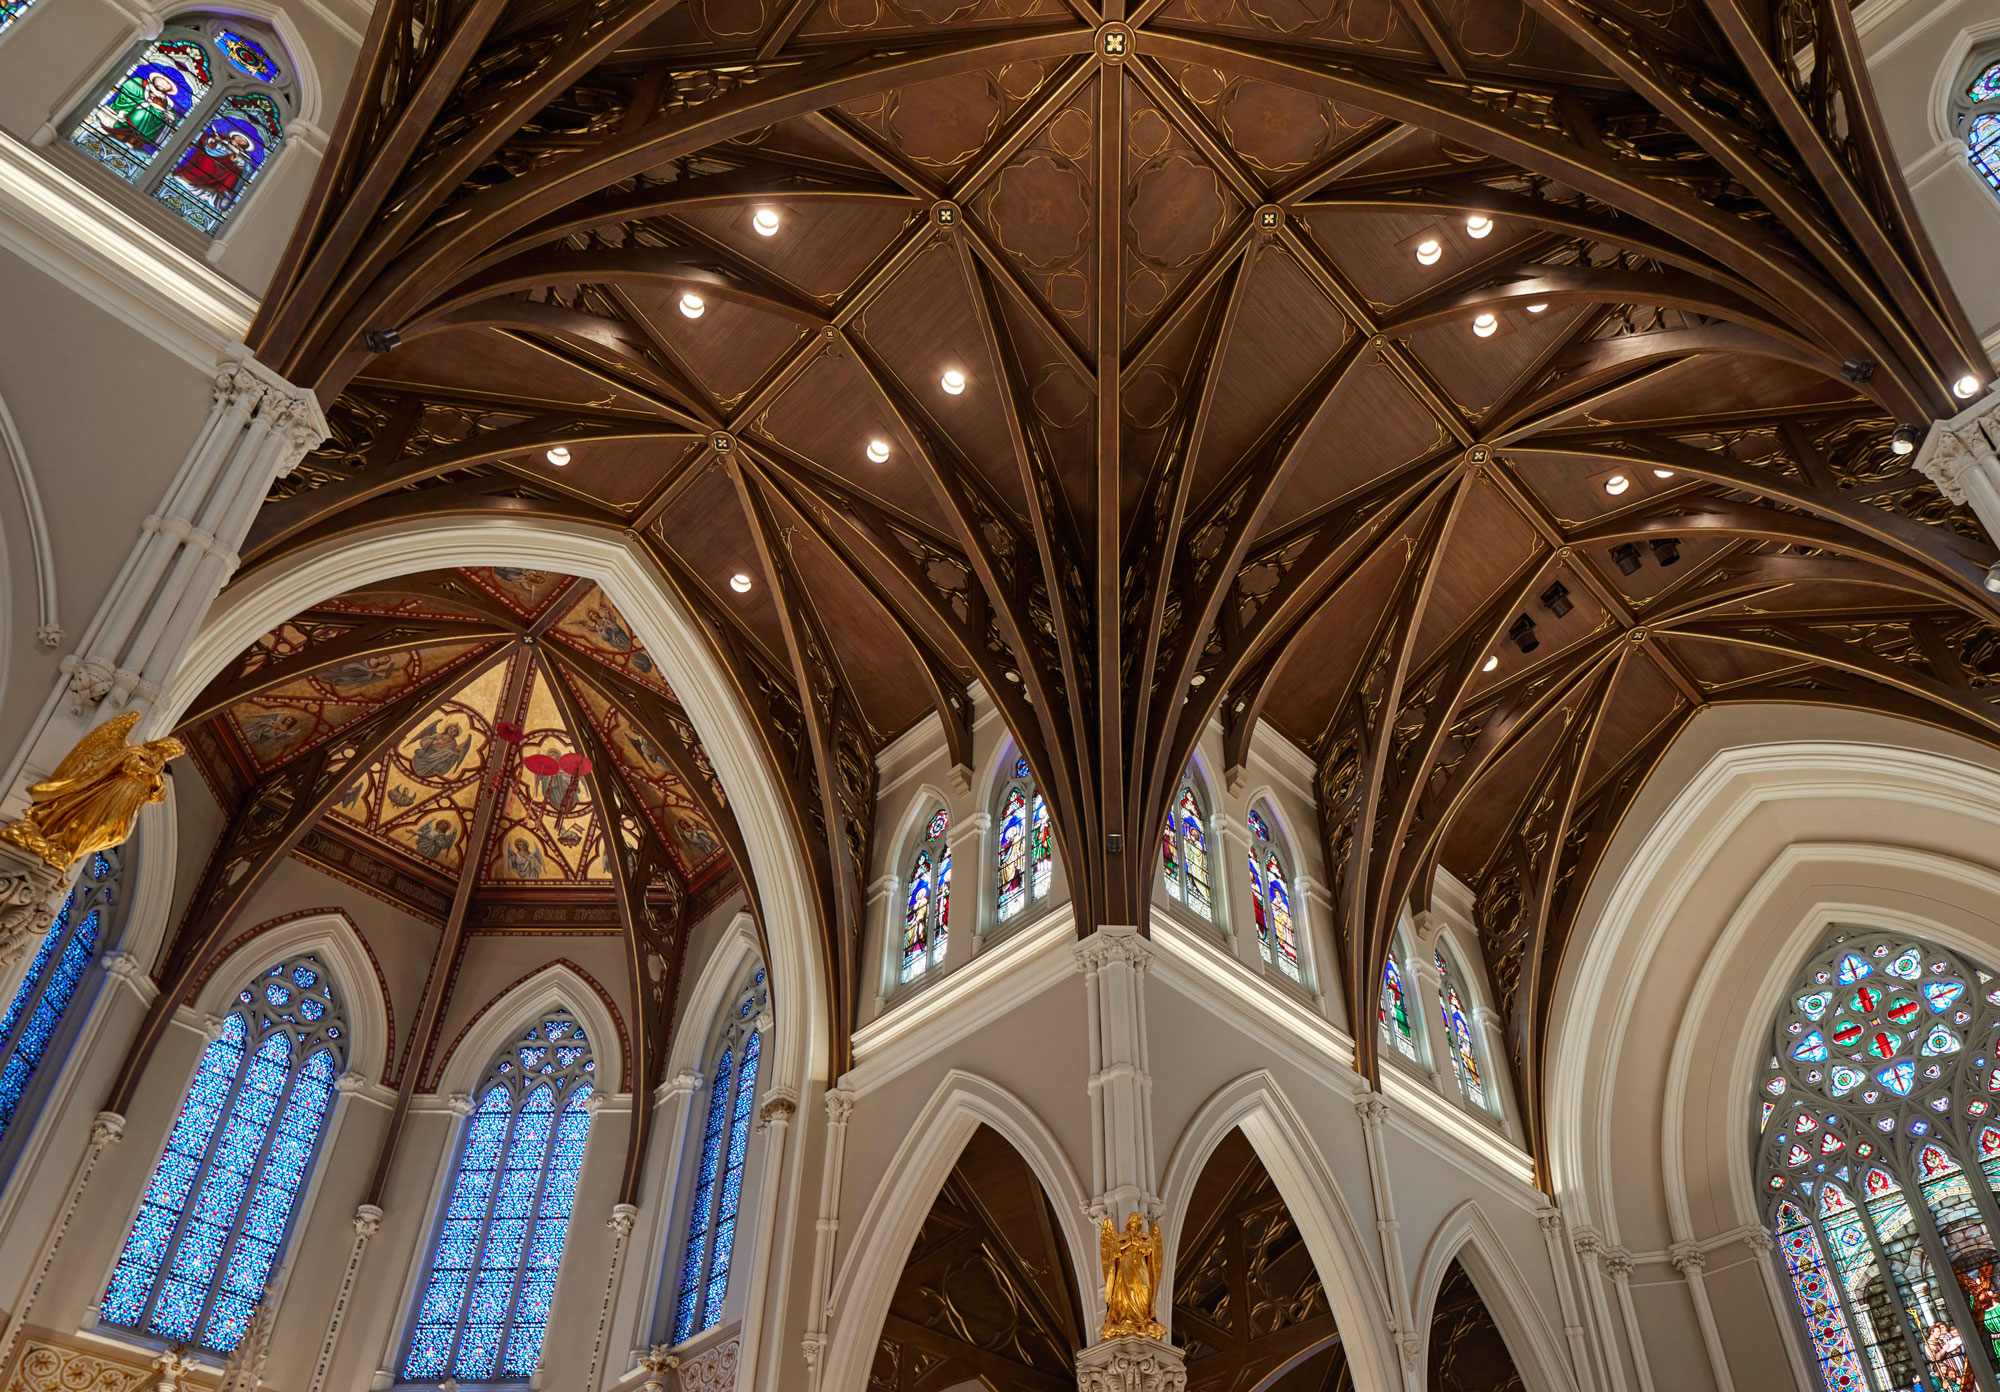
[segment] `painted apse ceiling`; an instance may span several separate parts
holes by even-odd
[[[475,892],[466,918],[475,927],[617,925],[606,812],[594,789],[605,776],[618,778],[670,857],[672,873],[651,892],[710,905],[736,885],[735,871],[711,821],[648,731],[648,722],[668,721],[690,750],[714,800],[727,803],[667,683],[597,585],[543,570],[480,568],[422,575],[341,596],[307,610],[260,639],[197,701],[197,718],[185,726],[202,773],[225,805],[421,688],[434,688],[384,751],[348,774],[295,855],[425,918],[442,919],[460,880],[470,876]],[[619,695],[619,680],[656,699],[641,713]],[[481,785],[493,796],[485,833],[474,845]]]

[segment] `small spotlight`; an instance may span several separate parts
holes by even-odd
[[[754,584],[751,578],[747,573],[738,572],[732,576],[729,582],[731,589],[740,594],[749,592]]]
[[[568,448],[563,446],[556,446],[546,451],[546,457],[549,463],[558,467],[566,467],[571,461],[573,456]]]
[[[1862,384],[1871,380],[1877,367],[1873,360],[1861,358],[1843,360],[1840,368],[1842,376],[1851,383]]]
[[[867,456],[872,462],[881,463],[888,461],[891,452],[889,444],[883,439],[874,439],[869,442],[866,449]]]
[[[1640,551],[1636,544],[1628,542],[1620,545],[1612,550],[1610,554],[1622,574],[1628,576],[1635,574],[1641,568],[1642,562]]]
[[[960,394],[965,390],[966,380],[964,373],[957,369],[949,369],[943,373],[940,385],[946,393],[954,395]]]
[[[1489,311],[1478,314],[1473,321],[1473,332],[1479,337],[1491,337],[1497,330],[1498,325],[1497,316]]]
[[[2000,562],[1996,562],[1986,573],[1984,580],[1985,586],[1989,592],[2000,593]]]
[[[691,291],[683,294],[679,302],[679,310],[686,317],[690,319],[698,319],[705,311],[705,302],[702,296]]]
[[[1977,378],[1968,374],[1958,379],[1953,386],[1954,395],[1960,399],[1969,399],[1978,394],[1981,388],[1981,384]]]
[[[753,217],[753,227],[758,234],[767,237],[775,235],[780,226],[780,218],[775,210],[766,208],[757,210]]]
[[[1656,538],[1649,542],[1658,564],[1664,567],[1675,564],[1681,559],[1678,538]]]
[[[1422,266],[1436,265],[1442,256],[1442,244],[1435,238],[1426,238],[1418,243],[1415,249],[1416,258]]]
[[[1603,482],[1603,488],[1606,493],[1614,497],[1621,495],[1630,488],[1631,480],[1627,475],[1620,473],[1611,475]]]
[[[1534,635],[1535,621],[1529,616],[1523,613],[1510,627],[1508,635],[1523,654],[1532,653],[1539,645],[1539,639]]]
[[[1497,654],[1488,656],[1482,665],[1481,671],[1485,673],[1490,673],[1497,669],[1500,660]]]
[[[1491,219],[1483,215],[1475,214],[1468,216],[1466,222],[1467,234],[1476,239],[1486,237],[1493,229],[1494,224]]]
[[[1559,619],[1569,614],[1574,606],[1566,587],[1561,581],[1556,581],[1539,596],[1540,603]]]
[[[1920,437],[1919,428],[1913,425],[1905,424],[1897,427],[1891,439],[1891,449],[1897,455],[1907,456],[1915,451]]]
[[[1533,314],[1539,314],[1544,312],[1548,307],[1546,303],[1535,303],[1526,306],[1526,312]]]
[[[1656,468],[1652,470],[1653,475],[1656,479],[1665,480],[1672,479],[1675,475],[1674,471],[1660,468]]]

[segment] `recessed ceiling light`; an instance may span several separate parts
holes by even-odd
[[[1891,444],[1892,451],[1898,455],[1907,456],[1915,451],[1920,435],[1918,428],[1911,425],[1905,424],[1897,427],[1892,437]]]
[[[1603,485],[1605,493],[1615,496],[1622,495],[1630,486],[1630,478],[1624,474],[1620,473],[1611,476],[1605,480]]]
[[[941,386],[946,393],[954,395],[960,394],[965,390],[966,380],[964,373],[957,369],[947,369],[941,377]]]
[[[1473,321],[1473,332],[1480,337],[1490,337],[1497,331],[1498,323],[1496,315],[1490,311],[1478,314]]]
[[[758,234],[767,237],[775,235],[780,225],[779,216],[775,210],[764,208],[757,211],[753,217],[753,227]]]
[[[558,467],[566,466],[571,462],[572,456],[571,451],[565,446],[556,446],[546,451],[546,457],[549,463]]]
[[[1482,672],[1489,673],[1497,669],[1499,663],[1499,659],[1497,655],[1490,655],[1484,662],[1481,668]]]
[[[701,317],[705,310],[705,302],[702,296],[691,291],[683,294],[679,302],[679,310],[686,318],[695,319]]]
[[[1434,265],[1441,259],[1442,251],[1441,243],[1435,238],[1426,238],[1418,243],[1415,249],[1416,258],[1420,264],[1427,266]]]
[[[749,592],[753,584],[751,577],[747,573],[739,572],[732,576],[729,582],[731,589],[740,594]]]
[[[1961,399],[1969,399],[1979,392],[1981,385],[1978,379],[1969,374],[1960,378],[1953,386],[1954,394]]]
[[[1548,307],[1546,303],[1534,303],[1526,306],[1527,313],[1538,314],[1544,312]]]
[[[1494,225],[1491,219],[1483,215],[1474,214],[1467,217],[1466,228],[1469,235],[1474,238],[1484,238],[1492,231]]]
[[[1674,471],[1655,467],[1652,471],[1654,478],[1664,480],[1674,478]]]
[[[891,450],[887,441],[880,439],[874,439],[869,442],[866,449],[867,456],[872,461],[878,463],[886,462],[890,456]]]

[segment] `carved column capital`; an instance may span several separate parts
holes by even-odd
[[[1607,1247],[1602,1254],[1602,1264],[1606,1272],[1613,1280],[1622,1282],[1628,1279],[1635,1263],[1633,1255],[1626,1249],[1619,1247]]]
[[[628,1238],[633,1230],[639,1213],[638,1207],[627,1203],[620,1203],[613,1206],[607,1225],[621,1240]]]
[[[780,1121],[788,1124],[797,1111],[797,1094],[793,1089],[780,1085],[774,1085],[768,1092],[765,1100],[759,1107],[758,1130],[763,1130]]]
[[[353,1227],[357,1237],[364,1240],[371,1239],[379,1232],[384,1216],[384,1210],[378,1206],[364,1203],[358,1206],[352,1220]]]
[[[1565,1220],[1560,1209],[1551,1205],[1537,1209],[1537,1219],[1545,1233],[1560,1233]]]
[[[1078,1392],[1185,1392],[1188,1377],[1182,1352],[1165,1340],[1126,1336],[1104,1341],[1081,1351],[1077,1358]]]
[[[1595,1259],[1607,1249],[1601,1233],[1593,1227],[1581,1227],[1572,1234],[1572,1248],[1578,1256],[1588,1259]]]
[[[1685,1277],[1696,1275],[1704,1271],[1707,1263],[1707,1256],[1699,1244],[1691,1241],[1676,1242],[1669,1248],[1668,1256],[1675,1268]]]
[[[455,1115],[462,1117],[470,1115],[473,1108],[473,1100],[469,1093],[454,1093],[447,1096],[445,1100],[447,1109]]]
[[[336,1076],[334,1083],[335,1091],[344,1096],[350,1096],[364,1089],[368,1081],[367,1076],[357,1070],[349,1069]]]
[[[1748,1248],[1760,1255],[1766,1255],[1772,1250],[1774,1243],[1773,1234],[1760,1226],[1746,1226],[1741,1233],[1741,1239]]]
[[[1075,957],[1079,970],[1087,973],[1118,962],[1123,962],[1140,971],[1144,970],[1151,956],[1151,948],[1132,925],[1105,925],[1075,947]]]
[[[59,907],[59,898],[65,877],[64,872],[10,842],[0,841],[0,969],[18,960],[45,937]]]
[[[1365,1129],[1378,1132],[1388,1116],[1390,1108],[1387,1099],[1380,1094],[1371,1092],[1357,1099],[1354,1106]]]
[[[854,1092],[845,1088],[837,1087],[825,1093],[824,1102],[828,1124],[842,1126],[846,1125],[851,1117],[856,1097]]]
[[[98,1113],[92,1122],[89,1133],[90,1144],[95,1147],[102,1147],[117,1143],[122,1139],[127,1118],[117,1113],[107,1111]]]

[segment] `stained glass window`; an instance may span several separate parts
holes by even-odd
[[[1753,1106],[1767,1211],[1823,1385],[1834,1392],[1900,1392],[1920,1385],[1941,1392],[1980,1385],[2000,1363],[1999,1247],[2000,1132],[1990,1123],[2000,1102],[2000,981],[1953,953],[1899,934],[1835,930],[1795,977],[1778,1012]]]
[[[2000,99],[2000,61],[1985,67],[1971,83],[1966,94],[1971,100],[1978,101]]]
[[[1974,67],[1964,84],[1951,113],[1954,128],[1965,142],[1968,158],[1974,170],[1996,193],[2000,193],[2000,62],[1994,62],[1990,50]]]
[[[140,44],[72,122],[68,144],[116,177],[139,188],[196,230],[215,236],[265,168],[283,140],[293,106],[293,83],[272,41],[252,34],[240,21],[180,18],[156,39]],[[0,0],[0,28],[5,28],[5,7],[23,0]]]
[[[1440,1009],[1447,1036],[1454,1072],[1463,1095],[1476,1106],[1486,1106],[1472,1029],[1455,980],[1455,974],[1440,951],[1435,956],[1435,964],[1440,974]]]
[[[36,4],[36,0],[0,0],[0,34],[4,34],[12,24]]]
[[[1162,861],[1166,890],[1170,896],[1186,904],[1204,919],[1212,918],[1212,895],[1202,809],[1191,784],[1184,784],[1162,832]]]
[[[997,862],[997,919],[1003,923],[1019,915],[1032,903],[1042,900],[1051,887],[1053,866],[1052,832],[1046,802],[1035,786],[1025,757],[1016,759],[1012,776],[1002,785],[998,815]]]
[[[1291,980],[1299,980],[1301,975],[1295,929],[1289,905],[1287,878],[1273,844],[1269,825],[1254,807],[1246,816],[1252,840],[1248,856],[1254,926],[1261,958],[1267,963],[1275,963]]]
[[[595,1086],[595,1060],[585,1031],[569,1013],[557,1010],[536,1023],[496,1057],[483,1077],[462,1134],[450,1189],[430,1256],[404,1366],[405,1380],[524,1381],[534,1376],[540,1361],[590,1125],[589,1103]]]
[[[670,1341],[677,1344],[717,1324],[722,1316],[741,1211],[743,1180],[748,1154],[763,1041],[764,1008],[769,996],[761,964],[745,979],[719,1029],[699,1143]]]
[[[30,1089],[103,938],[106,918],[119,897],[123,847],[93,855],[42,941],[0,1024],[0,1142],[4,1142],[21,1111]]]
[[[1405,1057],[1414,1061],[1417,1057],[1414,1035],[1405,1001],[1401,975],[1395,957],[1392,952],[1386,959],[1382,987],[1378,1004],[1378,1021],[1383,1032]]]
[[[906,899],[899,974],[900,982],[913,981],[944,961],[948,938],[951,865],[950,847],[946,839],[950,821],[947,811],[940,806],[928,822],[923,839],[912,862]]]
[[[293,1219],[299,1191],[310,1172],[345,1063],[347,1042],[344,1007],[317,959],[304,955],[276,964],[244,987],[200,1061],[99,1306],[102,1321],[225,1354],[235,1347],[264,1295]]]

